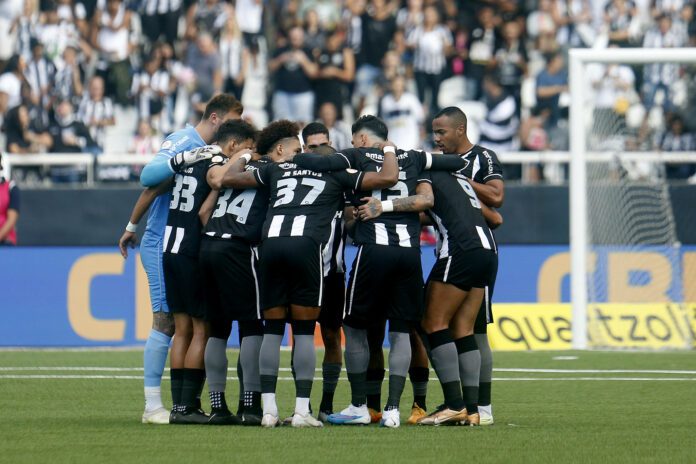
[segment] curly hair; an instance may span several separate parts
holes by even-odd
[[[270,124],[260,132],[257,138],[257,152],[262,155],[265,155],[271,152],[274,147],[282,140],[288,138],[298,137],[299,132],[299,128],[297,124],[288,120],[279,120]]]

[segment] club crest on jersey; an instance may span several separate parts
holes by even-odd
[[[221,155],[216,155],[211,158],[211,163],[215,164],[219,164],[224,162],[226,158]]]
[[[468,158],[464,158],[464,167],[461,169],[463,170],[467,169],[471,163],[471,162]]]

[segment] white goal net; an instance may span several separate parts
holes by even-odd
[[[573,307],[573,344],[574,348],[675,349],[694,348],[694,301],[689,301],[696,282],[687,282],[692,274],[689,249],[680,243],[675,215],[689,213],[672,210],[671,186],[676,183],[688,184],[690,163],[696,163],[692,145],[675,143],[665,146],[665,138],[679,134],[678,122],[691,124],[685,111],[690,97],[689,85],[696,67],[696,49],[584,49],[570,51],[571,133],[571,296]]]

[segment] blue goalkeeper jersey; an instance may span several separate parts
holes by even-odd
[[[151,186],[156,185],[173,175],[168,160],[178,153],[207,145],[192,125],[188,125],[183,129],[176,131],[168,136],[162,144],[154,159],[147,165],[143,172],[149,167],[155,169],[157,177],[148,179]],[[144,246],[160,242],[163,237],[171,200],[171,191],[156,197],[149,210],[145,235],[142,240]],[[154,170],[150,169],[150,174]]]

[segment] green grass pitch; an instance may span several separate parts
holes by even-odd
[[[262,428],[142,425],[142,350],[96,351],[0,350],[0,462],[100,463],[107,462],[178,463],[333,462],[505,462],[696,462],[696,356],[691,352],[563,352],[495,353],[493,398],[495,426],[483,428],[407,426],[394,430],[371,427],[329,426],[322,429]],[[278,392],[281,415],[289,415],[294,407],[294,388],[291,380],[279,380]],[[340,409],[348,403],[349,390],[344,373],[337,389],[335,408]],[[432,372],[427,406],[435,407],[441,400],[440,388]],[[400,412],[405,423],[413,396],[408,381]],[[228,403],[236,404],[237,380],[228,381]],[[315,382],[312,404],[318,408],[322,382]],[[169,403],[169,382],[163,381],[164,403]],[[289,367],[289,353],[284,352],[280,367]],[[237,352],[229,351],[230,366],[235,366]],[[282,371],[281,378],[291,379],[290,371]]]

